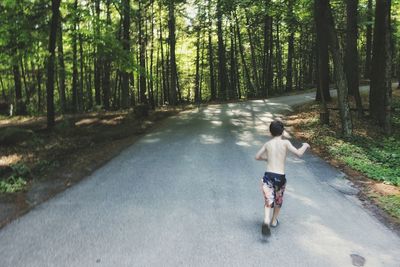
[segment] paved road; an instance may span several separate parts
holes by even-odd
[[[313,94],[203,107],[197,110],[184,112],[168,120],[83,181],[36,208],[0,231],[0,266],[58,266],[283,266],[352,266],[351,254],[356,254],[366,259],[365,266],[400,266],[400,238],[362,208],[353,195],[354,189],[342,178],[342,174],[308,151],[302,159],[289,157],[287,169],[288,184],[279,226],[267,241],[261,238],[261,225],[263,214],[263,200],[259,187],[259,181],[264,169],[264,164],[253,159],[256,152],[267,138],[266,133],[269,121],[290,109],[290,105],[300,104],[311,99]]]

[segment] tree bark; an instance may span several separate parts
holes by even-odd
[[[372,33],[373,13],[373,0],[368,0],[367,9],[367,24],[368,22],[366,29],[366,57],[365,61],[364,78],[368,79],[369,77],[370,79],[371,71],[371,61],[372,41]]]
[[[123,45],[123,49],[128,62],[125,63],[129,66],[130,64],[131,53],[130,48],[130,10],[131,12],[130,0],[122,0],[123,12],[123,41],[122,39]],[[130,73],[125,69],[123,69],[121,75],[121,107],[125,109],[129,107],[129,87]]]
[[[75,0],[74,3],[73,25],[72,40],[73,60],[72,73],[73,71],[72,78],[72,108],[73,112],[77,112],[78,110],[78,82],[77,51],[77,26],[79,22],[78,9],[78,0]]]
[[[110,109],[110,95],[111,89],[110,91],[111,83],[111,56],[112,56],[109,52],[105,52],[107,53],[104,53],[104,69],[102,85],[103,89],[102,91],[103,93],[103,105],[106,110]],[[107,35],[111,34],[108,31],[109,27],[111,27],[111,19],[110,8],[111,0],[107,0],[106,5],[106,13]]]
[[[342,132],[345,137],[350,137],[352,134],[352,123],[349,105],[348,100],[348,87],[346,78],[344,70],[343,58],[336,32],[334,25],[333,17],[329,0],[320,0],[326,12],[324,17],[326,18],[327,22],[327,27],[329,40],[329,44],[332,55],[335,71],[335,81],[337,89],[338,95],[338,103],[340,116],[341,120]]]
[[[175,50],[176,42],[175,29],[176,25],[175,18],[175,5],[174,0],[170,0],[168,5],[169,17],[168,23],[169,29],[169,33],[170,55],[170,87],[169,96],[170,104],[174,106],[175,105],[177,104],[177,74],[176,57]]]
[[[146,94],[146,58],[145,54],[146,48],[146,41],[144,37],[143,30],[143,17],[142,13],[144,13],[145,12],[142,6],[142,0],[139,0],[138,21],[139,35],[138,39],[140,48],[139,49],[140,64],[139,75],[139,102],[142,103],[147,103]]]
[[[196,40],[196,57],[195,64],[196,68],[195,77],[195,82],[194,87],[195,85],[194,96],[194,100],[196,104],[199,104],[201,102],[200,95],[200,35],[201,37],[200,30],[201,28],[199,24],[199,27],[196,28],[197,33],[195,34],[197,35]]]
[[[247,91],[247,97],[255,97],[255,92],[256,90],[251,80],[249,69],[247,65],[244,53],[244,47],[243,49],[242,39],[240,31],[239,22],[237,16],[236,10],[235,9],[234,13],[236,25],[236,33],[238,41],[239,51],[244,71],[246,79]]]
[[[49,55],[47,63],[47,87],[46,85],[47,93],[47,127],[50,128],[55,125],[54,99],[54,69],[56,38],[57,34],[59,14],[60,14],[59,8],[61,0],[52,0],[52,14],[50,31],[49,38],[49,45],[48,49]]]
[[[227,91],[229,86],[228,83],[229,83],[227,75],[226,58],[225,52],[225,48],[223,36],[222,23],[222,14],[223,16],[222,8],[222,4],[221,0],[217,0],[217,26],[218,48],[218,77],[219,83],[218,98],[221,100],[225,100],[227,96]]]
[[[102,53],[101,44],[97,43],[95,47],[96,51],[95,50],[94,69],[94,78],[95,96],[95,100],[97,106],[101,105],[101,76],[103,64],[102,59]],[[95,33],[95,38],[101,39],[100,32],[101,34],[100,27],[100,4],[101,0],[95,0],[95,13],[96,13],[94,29]]]
[[[373,36],[373,49],[371,69],[371,77],[369,101],[370,105],[370,116],[381,126],[383,126],[386,134],[391,134],[391,74],[391,63],[390,16],[391,0],[376,0],[374,32]]]
[[[66,75],[65,71],[64,54],[63,46],[62,33],[62,21],[61,17],[60,17],[58,29],[57,47],[58,53],[58,59],[59,69],[58,67],[59,73],[59,85],[60,97],[60,101],[61,113],[65,113],[67,109],[66,100],[66,87],[65,83]]]
[[[347,12],[347,26],[346,41],[345,64],[345,69],[348,85],[349,94],[355,98],[359,117],[363,116],[363,110],[359,88],[359,79],[358,54],[357,45],[358,31],[357,27],[358,15],[358,0],[347,0],[346,10]]]
[[[250,22],[249,18],[246,13],[246,28],[249,38],[250,49],[251,59],[252,70],[254,79],[255,92],[254,93],[255,95],[259,95],[260,93],[260,84],[259,77],[258,73],[256,60],[255,49],[252,35]]]
[[[327,26],[324,15],[326,13],[324,9],[326,8],[320,2],[320,0],[314,0],[314,14],[316,27],[317,39],[317,52],[318,50],[317,59],[318,83],[319,88],[316,99],[317,101],[321,100],[327,102],[329,102],[331,99],[329,87],[329,60],[328,33]],[[322,92],[323,96],[320,96]]]

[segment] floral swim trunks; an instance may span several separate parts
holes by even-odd
[[[276,204],[277,208],[282,206],[283,199],[283,195],[285,190],[286,183],[286,179],[284,174],[280,174],[269,172],[265,172],[265,173],[262,179],[262,189],[266,206],[273,208]]]

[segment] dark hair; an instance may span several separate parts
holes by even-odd
[[[271,122],[270,127],[269,129],[273,137],[278,136],[282,135],[282,134],[284,130],[284,126],[282,122],[280,121],[274,120],[276,121]]]

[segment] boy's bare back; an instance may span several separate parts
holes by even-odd
[[[303,145],[300,149],[296,149],[289,140],[282,139],[282,135],[274,137],[263,145],[263,146],[257,154],[256,157],[257,160],[263,160],[267,161],[266,171],[281,174],[285,174],[285,162],[288,150],[298,156],[302,156],[306,150],[310,146],[306,143],[303,143]]]

